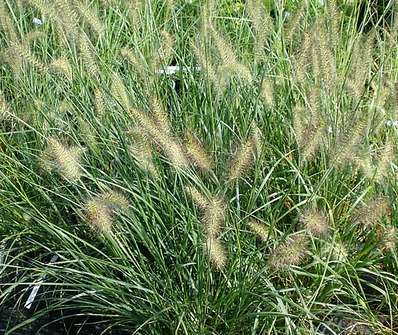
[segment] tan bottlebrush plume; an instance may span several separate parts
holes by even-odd
[[[4,49],[0,55],[0,63],[3,62],[7,64],[11,67],[12,71],[16,77],[20,76],[23,65],[22,59],[20,56],[13,47],[9,47],[5,49]]]
[[[203,210],[207,207],[209,202],[208,198],[204,195],[196,188],[192,186],[187,186],[185,189],[186,192],[192,200],[199,208]]]
[[[258,126],[257,124],[253,123],[251,128],[251,136],[253,143],[255,151],[256,156],[258,157],[261,155],[263,147],[263,135],[261,130]]]
[[[269,260],[269,264],[270,268],[276,271],[286,270],[290,267],[300,265],[305,259],[307,250],[309,243],[308,238],[304,235],[295,235],[290,237],[289,237],[287,241],[277,246],[271,253]]]
[[[8,42],[15,43],[18,41],[17,33],[16,32],[13,23],[11,19],[12,16],[7,8],[7,4],[5,1],[1,1],[3,2],[0,2],[0,29],[4,31],[6,36],[6,39]]]
[[[320,237],[324,237],[328,235],[329,229],[329,221],[327,215],[323,211],[316,209],[306,209],[302,214],[300,220],[303,225],[308,232],[315,236]]]
[[[257,221],[251,221],[248,223],[248,227],[264,242],[268,240],[269,235],[269,231],[267,226]]]
[[[255,62],[258,63],[265,59],[264,48],[267,39],[273,28],[273,24],[272,19],[266,10],[262,2],[258,0],[251,0],[247,2],[247,10],[251,20],[255,34],[255,38],[254,53]]]
[[[16,54],[24,61],[28,63],[34,67],[39,71],[45,74],[48,70],[47,66],[40,62],[30,51],[28,47],[22,44],[18,43],[12,43],[11,46],[15,51]]]
[[[44,38],[46,37],[46,34],[44,32],[40,31],[32,31],[28,33],[27,34],[24,38],[23,41],[25,45],[29,46],[31,43]]]
[[[391,164],[395,158],[394,147],[393,142],[389,139],[387,141],[383,150],[379,157],[375,178],[375,182],[380,182],[385,178],[387,177],[390,170]]]
[[[294,70],[296,74],[297,80],[300,83],[304,81],[308,72],[309,67],[311,64],[312,37],[310,33],[309,32],[305,32],[301,46],[295,60],[294,61]]]
[[[188,129],[185,136],[185,144],[188,155],[192,162],[203,171],[209,171],[213,168],[214,164],[212,157],[208,153],[205,149],[203,145],[197,138],[192,131]]]
[[[289,20],[286,26],[285,31],[286,41],[290,44],[293,40],[294,35],[296,34],[300,26],[300,22],[303,18],[305,14],[306,10],[306,2],[302,1],[301,5]]]
[[[100,116],[105,115],[106,109],[106,104],[105,99],[101,90],[97,88],[97,89],[94,90],[94,102],[95,110],[96,114]]]
[[[306,111],[303,105],[299,104],[293,107],[293,127],[295,134],[296,140],[300,151],[304,148],[307,138],[305,137],[306,129]]]
[[[95,32],[100,36],[104,35],[105,28],[103,23],[102,23],[94,9],[91,8],[82,2],[80,1],[75,1],[74,4],[79,14],[83,19],[92,29]]]
[[[113,98],[127,111],[130,107],[130,103],[129,98],[127,94],[126,88],[123,82],[123,81],[117,73],[113,73],[111,79],[111,93]]]
[[[246,173],[253,161],[254,145],[252,138],[249,138],[239,146],[234,154],[230,163],[229,170],[228,181],[234,181],[240,178]]]
[[[217,70],[219,78],[220,76],[221,78],[218,85],[219,85],[224,88],[229,81],[231,77],[235,76],[248,82],[249,83],[253,82],[253,78],[252,74],[249,69],[246,65],[239,63],[232,64],[234,63],[230,64],[227,64],[219,66]],[[224,86],[222,82],[223,81],[225,82]]]
[[[173,53],[174,40],[172,36],[166,30],[162,30],[160,33],[160,42],[161,40],[160,46],[156,52],[153,58],[153,63],[154,69],[155,71],[159,69],[162,65],[166,65],[168,64]]]
[[[153,117],[157,126],[160,130],[166,134],[170,134],[171,133],[171,129],[168,115],[161,101],[156,96],[152,96],[151,101],[151,105]]]
[[[367,202],[359,208],[356,211],[354,215],[354,223],[364,228],[364,229],[368,229],[377,224],[382,220],[385,216],[390,214],[390,203],[387,198],[383,197],[378,197]]]
[[[325,127],[319,120],[309,124],[306,128],[305,134],[303,139],[307,139],[309,142],[305,143],[302,149],[302,159],[305,161],[312,159],[317,153],[320,149],[323,142],[324,135],[325,131]]]
[[[49,13],[49,15],[53,20],[65,36],[69,37],[73,40],[77,40],[79,38],[78,33],[79,29],[78,24],[78,16],[74,8],[68,0],[54,0],[50,2],[42,1],[41,9],[45,14]]]
[[[336,2],[336,0],[328,0],[327,2],[328,16],[328,25],[329,29],[328,40],[333,51],[335,51],[338,45],[340,32],[340,15]]]
[[[72,67],[68,60],[65,58],[58,58],[51,63],[50,68],[62,74],[70,81],[74,80],[73,79],[73,76]]]
[[[359,150],[359,151],[355,156],[352,161],[355,165],[363,174],[366,178],[370,179],[374,177],[375,175],[375,168],[373,164],[372,159],[368,150]]]
[[[149,140],[153,141],[162,148],[163,151],[174,167],[179,168],[186,168],[190,165],[181,145],[178,140],[173,137],[166,134],[159,129],[154,121],[146,114],[139,110],[132,108],[128,109],[136,122],[137,121],[142,127],[145,133],[145,137]]]
[[[110,208],[113,210],[120,209],[124,209],[128,208],[129,204],[129,202],[127,198],[122,194],[112,190],[110,190],[105,192],[98,196],[99,199]]]
[[[99,72],[98,66],[92,44],[91,43],[87,36],[83,33],[81,33],[79,37],[79,49],[82,62],[89,75],[93,77],[97,77]]]
[[[382,252],[387,252],[394,251],[396,247],[398,240],[398,230],[396,227],[383,225],[378,225],[377,230],[377,238],[378,236],[380,248]]]
[[[143,61],[138,58],[134,51],[126,47],[125,47],[121,49],[120,53],[123,58],[127,60],[128,63],[132,65],[137,74],[141,80],[145,81],[147,78],[146,74],[147,66]]]
[[[201,66],[204,70],[206,74],[209,79],[213,84],[218,91],[220,91],[218,76],[214,67],[211,63],[208,57],[206,57],[204,50],[204,48],[201,48],[195,45],[192,46],[192,47],[196,57]]]
[[[263,99],[263,100],[268,107],[272,107],[273,105],[273,85],[271,81],[266,79],[264,80],[263,80],[261,88],[261,95]]]
[[[114,191],[107,191],[89,200],[85,203],[84,208],[87,220],[93,227],[95,229],[101,232],[107,232],[109,233],[112,229],[112,225],[115,212],[120,209],[124,209],[128,208],[129,204],[128,200],[122,195]]]
[[[375,36],[375,32],[371,32],[366,38],[359,39],[354,43],[353,50],[351,56],[351,60],[350,75],[347,81],[348,88],[350,89],[356,99],[358,99],[362,96],[364,89],[365,84],[369,75],[368,73],[373,61],[372,55],[373,51],[373,45]]]
[[[212,34],[212,37],[215,43],[215,45],[220,56],[222,64],[225,66],[232,66],[239,63],[233,50],[229,43],[228,43],[224,37],[222,37],[212,26],[211,30]]]
[[[221,232],[224,225],[226,207],[224,201],[220,197],[214,196],[210,199],[209,199],[206,206],[203,214],[202,221],[205,227],[208,236],[214,237],[218,237]]]
[[[82,175],[82,172],[80,162],[80,157],[83,149],[76,147],[68,147],[64,145],[55,138],[50,138],[48,141],[48,146],[46,150],[45,149],[45,154],[50,157],[54,166],[61,176],[68,180],[72,182],[79,180]]]
[[[338,262],[339,263],[343,263],[347,261],[349,255],[347,249],[341,242],[337,242],[333,241],[334,242],[326,242],[322,247],[320,255],[322,259],[330,259]]]
[[[135,159],[140,168],[155,177],[159,177],[159,173],[154,163],[154,158],[153,149],[151,145],[144,137],[140,131],[137,129],[130,133],[130,137],[131,135],[133,143],[129,146],[129,150]]]
[[[344,132],[337,137],[336,142],[332,151],[331,157],[333,157],[333,163],[336,167],[340,166],[344,166],[352,162],[357,156],[359,150],[359,146],[364,137],[366,128],[366,122],[365,118],[360,118],[351,127],[351,125],[344,130]]]
[[[138,31],[139,27],[140,26],[142,21],[141,16],[142,18],[141,12],[143,9],[145,2],[142,0],[128,0],[128,17],[133,29],[133,31]]]
[[[220,271],[220,270],[224,269],[227,263],[227,253],[220,240],[212,237],[208,237],[206,242],[204,246],[205,247],[205,251],[207,254],[209,258],[211,263],[215,268],[216,269]]]
[[[107,233],[111,232],[112,228],[112,222],[113,218],[112,211],[99,199],[92,199],[87,201],[85,205],[85,211],[88,222],[93,226],[93,228],[103,233]]]
[[[336,82],[337,75],[335,59],[333,52],[330,47],[330,43],[326,32],[323,20],[321,21],[318,20],[315,24],[313,35],[312,49],[313,54],[312,55],[313,72],[315,77],[326,89],[331,90],[335,86]]]

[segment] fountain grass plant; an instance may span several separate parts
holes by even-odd
[[[101,333],[160,334],[336,334],[363,331],[379,334],[398,334],[397,198],[398,48],[396,31],[398,10],[390,0],[375,23],[370,2],[298,1],[236,1],[0,0],[0,238],[0,307],[12,303],[21,309],[35,284],[41,284],[32,312],[22,323],[11,323],[2,328],[7,335],[56,311],[58,323],[78,316],[83,328],[98,324]]]

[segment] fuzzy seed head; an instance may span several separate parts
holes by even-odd
[[[206,242],[205,245],[205,250],[209,258],[211,263],[216,270],[220,271],[225,268],[225,267],[227,263],[227,254],[220,240],[212,237],[209,237]]]
[[[273,85],[271,81],[269,80],[265,80],[262,82],[261,93],[262,97],[265,103],[268,107],[272,107],[273,103]]]
[[[389,252],[395,250],[397,242],[398,242],[398,229],[392,226],[379,225],[377,231],[377,235],[379,239],[380,243],[380,248],[382,252]]]
[[[88,221],[92,226],[96,230],[103,233],[107,232],[109,233],[112,229],[112,220],[113,218],[111,210],[101,201],[98,199],[91,199],[85,204],[86,216]]]
[[[58,140],[54,138],[50,138],[48,141],[48,146],[44,152],[46,157],[50,158],[51,162],[46,166],[52,166],[56,168],[62,177],[69,181],[74,182],[78,181],[82,174],[80,160],[82,149],[78,147],[68,147],[62,144]]]
[[[257,221],[251,221],[248,223],[248,227],[264,242],[268,240],[269,234],[268,228],[262,223],[261,223]]]
[[[66,58],[58,58],[51,63],[50,68],[64,75],[67,80],[72,81],[73,79],[73,75],[72,68],[70,64]]]
[[[218,197],[214,197],[209,200],[205,208],[202,220],[203,223],[209,236],[214,237],[218,237],[224,225],[225,215],[225,210],[226,208],[223,199]]]
[[[207,197],[201,193],[198,189],[192,186],[189,186],[185,188],[186,192],[197,206],[201,209],[203,210],[208,207],[208,202],[209,204]]]
[[[291,266],[296,266],[301,264],[304,260],[306,256],[306,253],[309,242],[305,235],[296,235],[291,237],[285,242],[276,247],[272,252],[269,259],[269,266],[273,269],[277,271],[283,270],[287,270]]]
[[[210,171],[213,167],[214,163],[212,159],[205,149],[203,145],[197,138],[192,131],[188,130],[187,129],[185,139],[185,143],[187,152],[192,162],[203,171]]]
[[[304,226],[306,230],[315,236],[320,237],[324,237],[328,235],[329,229],[329,225],[327,215],[323,211],[310,209],[305,211],[304,212],[301,217],[301,221]]]
[[[385,216],[390,214],[390,204],[388,200],[384,197],[379,197],[369,201],[363,205],[356,211],[354,221],[358,225],[365,229],[369,229],[379,223]]]
[[[228,179],[230,181],[234,181],[239,179],[246,173],[250,166],[252,162],[253,158],[254,145],[252,139],[248,139],[243,143],[240,146],[236,151],[231,161],[229,174]]]

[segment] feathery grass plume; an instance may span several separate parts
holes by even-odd
[[[76,40],[78,37],[78,33],[79,29],[78,24],[78,16],[71,4],[68,0],[54,0],[50,2],[44,2],[44,7],[45,12],[50,12],[50,16],[57,21],[58,21],[58,25],[62,30],[65,36],[69,37],[73,40]]]
[[[102,36],[104,34],[105,30],[104,24],[101,21],[94,9],[91,8],[85,4],[81,1],[74,1],[74,5],[82,18],[92,29],[93,31],[97,33],[98,36]]]
[[[130,102],[129,98],[127,94],[126,88],[123,82],[123,81],[118,74],[114,72],[112,75],[111,80],[111,93],[113,98],[127,111],[130,107]]]
[[[11,19],[11,15],[6,7],[6,2],[2,1],[1,3],[0,1],[0,29],[4,31],[6,38],[7,42],[16,43],[17,43],[18,39],[13,23]]]
[[[290,266],[296,266],[301,264],[305,260],[306,254],[307,249],[309,244],[308,238],[304,235],[295,235],[288,238],[288,240],[284,242],[279,245],[271,252],[269,260],[269,264],[270,268],[276,271],[281,271],[289,269]]]
[[[217,73],[210,61],[206,56],[204,52],[204,48],[203,47],[201,48],[193,44],[192,48],[199,63],[204,70],[211,83],[213,83],[214,87],[216,88],[218,92],[222,92],[221,91],[218,78]]]
[[[311,64],[312,36],[307,30],[304,34],[302,43],[298,53],[294,60],[294,71],[296,75],[297,81],[301,83],[306,79],[307,70]]]
[[[233,50],[231,46],[226,40],[225,38],[221,36],[219,32],[217,32],[215,28],[212,26],[211,28],[212,38],[214,41],[218,52],[222,61],[223,65],[232,65],[237,64],[239,63]]]
[[[261,153],[262,153],[263,143],[263,136],[262,132],[258,126],[257,124],[253,123],[251,129],[251,138],[252,138],[255,151],[256,157],[260,157]]]
[[[262,223],[253,220],[248,223],[248,227],[264,242],[268,240],[269,234],[268,227]]]
[[[82,62],[89,75],[95,78],[98,76],[99,70],[92,44],[91,43],[87,36],[83,33],[81,33],[79,37],[79,49]]]
[[[162,103],[159,98],[154,95],[151,98],[151,106],[153,117],[157,126],[160,130],[166,134],[171,134],[171,128],[168,115]]]
[[[328,242],[324,244],[322,249],[321,250],[321,257],[327,260],[330,256],[330,259],[335,261],[339,263],[343,263],[347,261],[348,259],[348,254],[349,256],[347,249],[341,242],[337,242],[333,241],[332,243]]]
[[[72,81],[73,79],[73,74],[72,67],[68,60],[66,58],[62,57],[55,60],[50,64],[50,68],[64,75],[67,80]]]
[[[17,42],[18,43],[12,43],[11,46],[15,51],[18,56],[24,61],[25,61],[30,64],[42,73],[46,73],[48,70],[47,66],[39,61],[30,51],[28,47],[22,44]]]
[[[102,233],[111,232],[114,216],[117,210],[126,209],[128,208],[129,204],[128,200],[121,194],[112,190],[110,190],[96,196],[90,199],[85,203],[84,208],[86,217],[88,221],[93,227],[93,228]]]
[[[370,179],[374,177],[375,175],[375,168],[372,162],[372,159],[368,150],[361,149],[355,156],[354,155],[352,162],[353,160],[354,165],[359,169],[366,178]]]
[[[211,199],[209,199],[203,213],[202,221],[205,227],[208,236],[216,238],[218,237],[224,225],[226,207],[223,199],[214,195]]]
[[[212,158],[205,149],[202,143],[197,138],[194,134],[192,130],[188,129],[185,134],[185,146],[189,157],[194,164],[199,168],[204,171],[209,171],[213,169],[214,163]]]
[[[335,51],[338,45],[339,38],[340,32],[340,14],[337,5],[336,0],[327,0],[328,20],[328,33],[329,31],[328,37],[328,41],[333,51]]]
[[[265,57],[264,47],[267,39],[269,35],[272,31],[273,25],[272,19],[266,10],[262,2],[258,0],[249,0],[247,3],[247,10],[252,23],[255,34],[254,57],[256,63],[261,62]]]
[[[362,118],[357,118],[356,123],[354,119],[353,125],[349,125],[343,132],[343,133],[338,135],[334,147],[332,151],[331,157],[333,157],[333,164],[335,167],[344,166],[354,161],[359,151],[359,146],[364,137],[366,128],[366,124],[365,117],[360,117]]]
[[[40,31],[31,31],[24,37],[23,42],[26,46],[29,46],[31,43],[44,38],[46,35],[44,32]]]
[[[156,71],[164,65],[169,63],[171,57],[173,53],[174,40],[172,36],[165,30],[160,31],[160,41],[161,41],[160,45],[158,49],[155,53],[153,57],[153,63],[152,61],[153,70]]]
[[[272,107],[273,105],[273,85],[271,81],[269,80],[264,79],[262,83],[261,90],[261,95],[263,99],[263,100],[268,107]]]
[[[336,82],[337,75],[335,59],[333,52],[330,47],[328,38],[327,34],[325,30],[325,24],[322,20],[318,20],[315,24],[313,36],[313,62],[312,60],[313,68],[313,72],[315,77],[326,89],[331,90],[335,86]]]
[[[132,136],[133,142],[129,147],[130,152],[134,157],[138,165],[142,170],[147,172],[154,177],[159,178],[159,172],[154,163],[154,159],[153,148],[144,137],[140,131],[137,129],[132,132],[130,132],[130,136]]]
[[[68,147],[64,145],[55,138],[50,138],[47,143],[48,145],[44,152],[47,157],[51,159],[53,166],[59,173],[63,178],[69,181],[75,182],[81,178],[82,174],[81,166],[80,164],[82,149],[78,147]]]
[[[240,179],[248,170],[253,161],[254,147],[253,138],[248,138],[247,140],[240,144],[232,158],[229,167],[228,181],[231,182]]]
[[[209,201],[206,196],[201,193],[196,187],[191,186],[187,186],[185,189],[186,193],[189,195],[192,200],[200,209],[204,210],[208,206],[209,202]]]
[[[349,77],[347,81],[347,85],[356,99],[359,99],[362,95],[369,73],[368,73],[373,61],[372,55],[373,51],[373,47],[375,36],[375,31],[373,31],[365,38],[361,38],[355,41],[352,52],[351,57],[351,62],[350,73]]]
[[[325,125],[319,119],[315,118],[307,125],[303,139],[307,143],[303,143],[304,145],[302,149],[302,157],[303,161],[307,161],[313,158],[317,153],[321,147],[323,141],[325,130]]]
[[[307,232],[309,232],[313,235],[319,237],[324,237],[328,235],[329,229],[329,224],[327,215],[323,211],[316,209],[306,209],[302,214],[300,218],[301,223],[303,224]]]
[[[147,78],[145,71],[147,65],[141,60],[137,58],[137,56],[134,51],[126,47],[125,47],[121,49],[120,53],[122,57],[122,58],[126,59],[128,63],[132,65],[138,76],[140,80],[144,81],[148,79]]]
[[[86,202],[84,206],[87,220],[92,226],[96,230],[103,233],[107,233],[111,232],[112,228],[112,222],[113,218],[112,211],[99,199],[94,198]]]
[[[378,197],[367,202],[355,211],[354,218],[354,223],[360,226],[364,229],[369,229],[379,223],[385,216],[390,214],[390,203],[387,198],[383,197]]]
[[[392,162],[395,158],[394,147],[393,143],[391,139],[388,139],[382,152],[379,157],[375,178],[375,181],[380,183],[383,179],[387,177],[390,170],[391,164]]]
[[[383,225],[378,225],[377,230],[377,236],[379,240],[380,248],[381,251],[385,253],[385,252],[389,252],[395,250],[396,245],[398,241],[398,230],[396,227]]]
[[[225,268],[225,267],[227,263],[227,254],[220,240],[213,237],[208,237],[204,246],[211,263],[215,268],[215,269],[220,271]]]
[[[112,190],[108,190],[100,195],[99,198],[105,204],[110,208],[113,210],[123,209],[127,209],[129,206],[129,202],[127,198],[122,194],[118,192]]]
[[[286,40],[288,44],[292,43],[294,35],[295,35],[299,28],[300,24],[300,22],[303,18],[305,14],[306,10],[306,1],[302,1],[301,6],[300,6],[289,20],[288,24],[286,25],[285,32]]]
[[[23,64],[22,58],[20,56],[13,47],[8,47],[1,52],[0,56],[0,65],[2,61],[3,62],[9,65],[12,70],[13,73],[17,78],[20,77]]]
[[[141,111],[134,108],[130,108],[129,110],[134,119],[140,124],[145,131],[145,137],[149,140],[153,141],[160,146],[172,165],[177,168],[187,168],[189,164],[182,147],[178,140],[175,138],[166,134],[159,129],[154,121],[147,115]]]
[[[94,91],[94,103],[95,111],[98,116],[102,116],[105,115],[106,109],[106,104],[104,96],[101,90],[97,88]]]
[[[128,15],[130,23],[132,26],[132,31],[139,31],[139,25],[140,27],[142,21],[141,16],[141,12],[143,9],[145,1],[141,0],[128,0]]]
[[[295,135],[299,150],[302,151],[304,147],[307,140],[305,136],[306,132],[306,119],[305,117],[306,115],[304,106],[302,104],[298,104],[293,107],[292,113],[293,115],[293,127]]]

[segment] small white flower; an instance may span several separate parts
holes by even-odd
[[[41,19],[34,17],[32,21],[33,23],[34,24],[38,26],[40,26],[44,23],[43,22]]]
[[[385,122],[386,126],[391,127],[398,127],[398,120],[388,120]]]
[[[327,131],[329,134],[333,133],[333,130],[331,126],[328,126]]]

